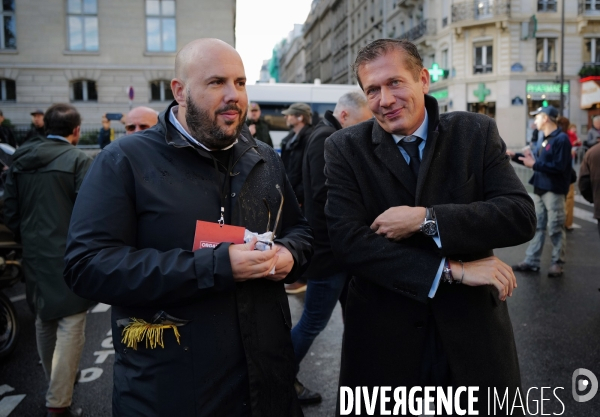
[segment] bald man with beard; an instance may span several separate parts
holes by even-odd
[[[185,46],[177,55],[175,73],[171,86],[175,100],[160,116],[155,127],[126,136],[105,149],[94,162],[80,190],[72,217],[66,254],[65,280],[73,291],[83,297],[112,305],[112,333],[115,352],[113,406],[113,416],[302,416],[294,388],[294,354],[290,337],[291,319],[284,284],[295,281],[305,270],[312,252],[312,234],[299,208],[279,157],[273,149],[252,137],[244,126],[248,104],[243,63],[235,49],[217,39],[199,39]],[[273,231],[275,236],[271,250],[256,250],[256,237],[244,245],[228,234],[228,224],[259,233]],[[209,237],[196,229],[196,221],[208,222],[217,232]],[[200,248],[193,251],[195,240]]]

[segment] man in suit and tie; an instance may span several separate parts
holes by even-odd
[[[511,399],[521,383],[518,361],[512,328],[505,301],[517,285],[510,267],[493,255],[493,249],[520,244],[531,239],[535,231],[535,210],[532,202],[505,155],[506,148],[493,119],[480,114],[456,112],[439,115],[437,101],[429,95],[429,74],[413,44],[405,40],[379,39],[360,49],[354,65],[355,74],[375,118],[333,134],[326,142],[325,154],[328,197],[326,212],[332,248],[336,256],[353,273],[347,300],[340,386],[354,387],[478,386],[482,397],[491,386],[503,393],[508,387]],[[487,402],[481,398],[476,405],[484,412]]]

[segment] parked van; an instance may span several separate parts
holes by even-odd
[[[281,112],[295,102],[302,102],[307,104],[311,107],[313,114],[313,126],[323,117],[326,110],[333,110],[339,98],[344,94],[350,91],[361,90],[357,85],[325,84],[304,84],[271,83],[267,84],[246,85],[249,101],[258,103],[261,109],[261,115],[269,125],[270,133],[275,148],[279,153],[281,141],[290,130],[286,125],[284,116]]]

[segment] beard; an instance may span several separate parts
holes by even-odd
[[[242,110],[237,104],[228,104],[218,109],[215,113],[212,119],[209,113],[195,105],[188,92],[186,100],[187,109],[185,117],[188,128],[192,136],[209,149],[214,150],[224,149],[234,143],[241,133],[243,126],[242,122],[246,117],[246,112],[242,112]],[[227,127],[237,124],[233,133],[228,134],[226,130],[217,124],[217,116],[221,113],[232,110],[238,111],[240,116],[238,120],[226,121],[225,123]]]

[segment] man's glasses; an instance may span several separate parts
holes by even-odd
[[[140,125],[132,124],[127,124],[129,125],[125,125],[125,130],[128,132],[132,132],[136,131],[136,127],[140,129],[137,130],[145,130],[149,128],[150,126],[146,124],[138,124]]]

